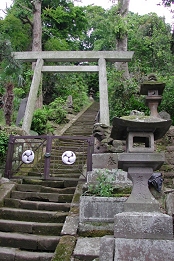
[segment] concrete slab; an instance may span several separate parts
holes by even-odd
[[[142,239],[130,239],[116,238],[115,241],[115,254],[114,261],[166,261],[173,261],[174,259],[174,240],[162,240]]]
[[[91,261],[98,257],[99,257],[100,247],[100,242],[101,238],[100,237],[97,237],[93,238],[78,238],[77,241],[74,251],[73,255],[74,257],[79,259],[80,260],[87,261]]]

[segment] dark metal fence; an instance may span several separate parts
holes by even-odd
[[[19,178],[26,177],[46,179],[58,179],[68,175],[71,177],[78,177],[82,174],[86,178],[86,172],[92,170],[92,155],[94,148],[94,137],[61,136],[16,136],[10,135],[7,157],[5,168],[4,177],[11,179],[14,178]],[[72,157],[67,156],[67,152],[72,152],[72,156],[75,155],[76,159],[74,163],[71,162]],[[62,159],[67,162],[69,164],[65,164]]]

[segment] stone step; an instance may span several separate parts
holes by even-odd
[[[54,173],[51,173],[50,177],[55,174],[56,174],[58,178],[59,176],[62,177],[62,176],[66,178],[78,178],[81,173],[82,169],[78,170],[80,169],[76,169],[73,174],[72,171],[72,170],[65,169],[64,171],[66,171],[66,173],[63,173],[63,170],[59,171],[61,170],[58,171],[49,169],[51,170],[49,171]],[[43,169],[39,171],[41,172],[40,173],[37,171],[33,171],[28,173],[27,175],[28,175],[27,177],[39,178],[40,177],[41,179],[44,172],[44,169]]]
[[[13,191],[11,193],[11,198],[27,200],[31,200],[31,201],[35,200],[39,201],[48,202],[70,203],[72,201],[73,195],[74,194],[67,194],[49,193],[31,192]]]
[[[43,184],[44,186],[48,186],[58,188],[60,183],[60,187],[69,187],[73,186],[73,187],[77,186],[77,185],[79,178],[75,178],[71,176],[70,178],[64,177],[58,177],[51,180],[51,176],[49,180],[43,180],[42,177],[30,176],[28,176],[23,178],[23,183],[26,184]],[[14,181],[16,181],[15,178]]]
[[[66,172],[66,174],[62,173],[55,173],[55,172],[50,174],[50,177],[54,177],[61,178],[69,176],[70,178],[73,177],[78,179],[79,177],[79,176],[83,173],[79,171],[79,173],[75,174],[72,176],[71,172],[68,176]]]
[[[66,212],[48,211],[34,210],[30,210],[15,208],[11,208],[3,207],[1,208],[0,209],[0,219],[14,220],[21,221],[39,222],[58,223],[62,223],[64,222],[67,215],[67,213]]]
[[[55,211],[68,212],[70,209],[71,204],[69,203],[63,203],[45,202],[39,201],[33,200],[33,201],[17,199],[7,198],[4,201],[4,206],[7,207],[16,208],[20,208],[34,210],[38,210]]]
[[[18,233],[0,232],[0,246],[3,247],[10,247],[17,248],[25,250],[40,251],[48,252],[49,251],[54,251],[60,239],[60,237],[58,236],[48,236],[25,234]]]
[[[58,184],[62,182],[64,187],[66,188],[67,187],[76,187],[78,182],[78,179],[80,178],[75,178],[71,176],[71,178],[67,178],[65,176],[62,180],[62,178],[59,178],[57,182],[57,180],[51,180],[53,181],[49,180],[43,181],[42,185],[43,184],[45,186],[56,187],[54,188],[58,187]]]
[[[0,260],[3,261],[51,261],[52,258],[54,254],[52,253],[41,252],[37,252],[23,251],[17,248],[0,247]]]
[[[60,233],[62,229],[63,223],[45,223],[31,222],[12,220],[8,220],[0,219],[0,231],[3,232],[13,232],[29,234],[44,235],[56,236],[60,235]]]
[[[28,192],[33,192],[50,193],[67,194],[73,194],[76,188],[75,187],[59,188],[52,188],[40,185],[24,184],[18,184],[16,188],[17,191]]]

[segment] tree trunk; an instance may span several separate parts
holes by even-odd
[[[42,30],[41,13],[41,0],[34,0],[33,3],[33,32],[32,47],[32,51],[42,51]],[[39,90],[39,94],[36,102],[35,109],[38,108],[42,108],[43,104],[43,103],[42,84],[41,83]],[[34,63],[36,62],[32,63],[32,69],[34,70],[36,63]],[[42,81],[40,82],[42,83]]]
[[[125,35],[121,35],[121,36],[116,38],[116,50],[119,51],[127,51],[127,33],[123,34]],[[129,9],[129,4],[130,0],[118,0],[118,4],[120,8],[119,9],[119,14],[120,14],[122,18],[125,18],[128,13]],[[117,70],[122,71],[123,71],[123,76],[125,79],[129,79],[130,77],[128,67],[128,63],[126,62],[117,62],[116,65]]]
[[[32,51],[42,51],[42,32],[41,15],[41,0],[36,0],[34,1],[33,2],[33,32],[32,47]]]

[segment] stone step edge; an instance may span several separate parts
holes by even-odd
[[[36,252],[24,251],[20,250],[17,248],[0,247],[0,253],[1,259],[2,261],[9,260],[16,260],[16,258],[22,258],[19,260],[32,261],[48,261],[52,259],[53,253],[41,252]]]

